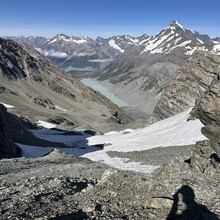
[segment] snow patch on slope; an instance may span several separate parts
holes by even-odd
[[[54,124],[40,120],[37,122],[38,125],[48,129],[55,128],[56,126],[56,124]]]
[[[14,106],[12,105],[7,104],[0,102],[0,104],[4,105],[6,108],[14,108]]]
[[[196,143],[196,141],[206,139],[206,137],[201,134],[201,129],[203,125],[199,120],[187,121],[188,115],[190,110],[184,112],[158,122],[141,129],[135,130],[127,134],[122,134],[119,132],[112,135],[99,135],[88,138],[89,145],[109,143],[107,144],[112,144],[104,148],[105,151],[118,151],[123,152],[140,151],[153,148],[160,147],[175,146],[179,146],[188,145]]]
[[[60,148],[61,151],[78,156],[85,157],[95,161],[103,162],[113,167],[123,170],[132,170],[137,172],[150,173],[157,167],[155,166],[147,165],[143,165],[139,162],[128,162],[128,158],[113,158],[108,155],[108,151],[126,152],[141,151],[157,147],[180,146],[195,144],[197,141],[206,139],[206,137],[201,134],[201,130],[202,124],[199,120],[187,121],[188,115],[191,109],[184,112],[158,122],[146,127],[135,130],[130,129],[119,132],[109,132],[103,135],[91,136],[87,134],[71,135],[67,136],[62,134],[60,131],[40,130],[33,131],[34,135],[40,138],[65,144],[68,148]],[[20,145],[23,151],[23,156],[32,157],[41,156],[48,152],[53,148],[42,148],[31,146]],[[95,146],[105,144],[104,148],[98,148]]]
[[[108,43],[111,47],[115,49],[121,51],[119,52],[124,53],[124,50],[119,47],[115,42],[115,40],[111,39]]]
[[[55,105],[55,107],[59,110],[66,112],[66,109],[64,109],[60,107]]]
[[[220,55],[220,44],[218,41],[218,44],[214,45],[212,51],[214,53],[218,55]]]

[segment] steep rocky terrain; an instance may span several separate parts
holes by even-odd
[[[220,171],[220,166],[212,164],[209,158],[209,164],[203,172],[194,168],[189,163],[185,163],[180,157],[172,162],[171,164],[162,166],[151,174],[143,174],[126,171],[119,171],[108,167],[100,163],[90,161],[85,159],[68,156],[55,150],[50,154],[44,157],[35,159],[13,159],[0,161],[0,171],[2,178],[0,180],[0,195],[1,200],[0,207],[1,219],[98,219],[156,219],[181,219],[185,220],[194,219],[216,220],[220,218],[220,202],[219,197],[220,189],[219,185]]]
[[[118,59],[102,70],[93,76],[109,88],[112,92],[132,106],[149,114],[151,114],[157,102],[159,96],[164,89],[173,79],[178,68],[182,66],[192,55],[196,50],[211,51],[218,54],[219,42],[211,40],[209,36],[200,34],[196,32],[183,28],[178,22],[174,21],[166,28],[157,34],[149,38],[141,47],[125,56]]]
[[[100,131],[111,129],[111,126],[119,126],[127,123],[132,120],[127,114],[99,93],[92,90],[86,87],[81,83],[73,78],[66,76],[61,70],[35,50],[30,48],[27,46],[21,46],[10,40],[6,40],[0,39],[0,74],[1,78],[0,87],[0,99],[2,103],[6,103],[15,107],[10,109],[11,112],[29,119],[31,122],[35,123],[39,120],[48,121],[53,121],[61,127],[69,128],[78,127],[83,125],[88,128],[93,128]]]
[[[15,148],[14,144],[12,140],[12,137],[9,131],[9,125],[6,119],[6,114],[7,110],[4,106],[0,104],[0,159],[2,158],[15,157],[19,154],[18,153]]]
[[[191,113],[193,117],[199,118],[204,125],[206,125],[202,128],[202,132],[210,141],[210,145],[214,151],[215,151],[219,158],[220,158],[220,147],[219,143],[220,139],[219,140],[220,131],[219,127],[220,123],[219,118],[220,111],[219,113],[220,105],[220,69],[218,65],[219,70],[215,72],[215,75],[212,82],[205,93],[196,102],[196,104]]]
[[[154,109],[153,116],[158,120],[160,120],[171,116],[195,106],[195,101],[203,96],[203,95],[216,80],[220,73],[220,57],[216,55],[206,52],[202,51],[198,51],[191,57],[183,67],[178,70],[174,79],[167,87],[164,91],[158,98],[157,104]]]

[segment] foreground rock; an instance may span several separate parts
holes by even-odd
[[[0,196],[1,200],[0,207],[1,219],[154,219],[212,219],[217,219],[220,215],[220,202],[219,197],[220,189],[219,184],[220,170],[210,166],[203,173],[192,168],[191,165],[182,161],[174,161],[169,165],[164,165],[160,168],[150,175],[112,169],[103,164],[92,162],[87,159],[72,157],[54,150],[52,153],[44,157],[36,159],[12,159],[0,161],[0,171],[1,175],[0,184]]]
[[[205,125],[202,129],[202,133],[208,138],[209,138],[212,149],[217,153],[218,157],[220,157],[220,144],[219,146],[220,140],[220,89],[220,72],[218,72],[213,79],[212,82],[204,96],[199,99],[195,107],[192,111],[191,114],[196,117],[200,119],[203,124]]]

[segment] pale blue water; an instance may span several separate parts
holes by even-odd
[[[109,99],[114,103],[120,107],[124,107],[129,106],[128,104],[117,97],[112,93],[105,87],[100,84],[95,80],[88,78],[84,78],[86,79],[82,79],[81,82],[85,85],[92,88],[93,89],[97,91],[98,91]]]

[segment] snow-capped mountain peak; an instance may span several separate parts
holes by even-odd
[[[183,26],[175,20],[166,28],[169,29],[167,28],[175,30],[177,28],[182,28],[180,29],[185,30]]]
[[[62,34],[58,34],[60,35],[57,35],[53,38],[50,40],[48,44],[52,44],[53,43],[62,41],[67,42],[78,44],[83,44],[88,43],[89,39],[88,37],[76,37],[72,36],[72,37]]]
[[[201,35],[197,32],[194,32],[186,29],[180,24],[176,21],[173,21],[169,26],[157,34],[152,37],[146,42],[145,47],[141,53],[141,54],[145,53],[156,54],[165,54],[169,53],[175,49],[180,48],[184,51],[185,55],[191,55],[197,50],[205,50],[205,51],[209,49],[208,47],[212,44],[211,39],[206,35]]]

